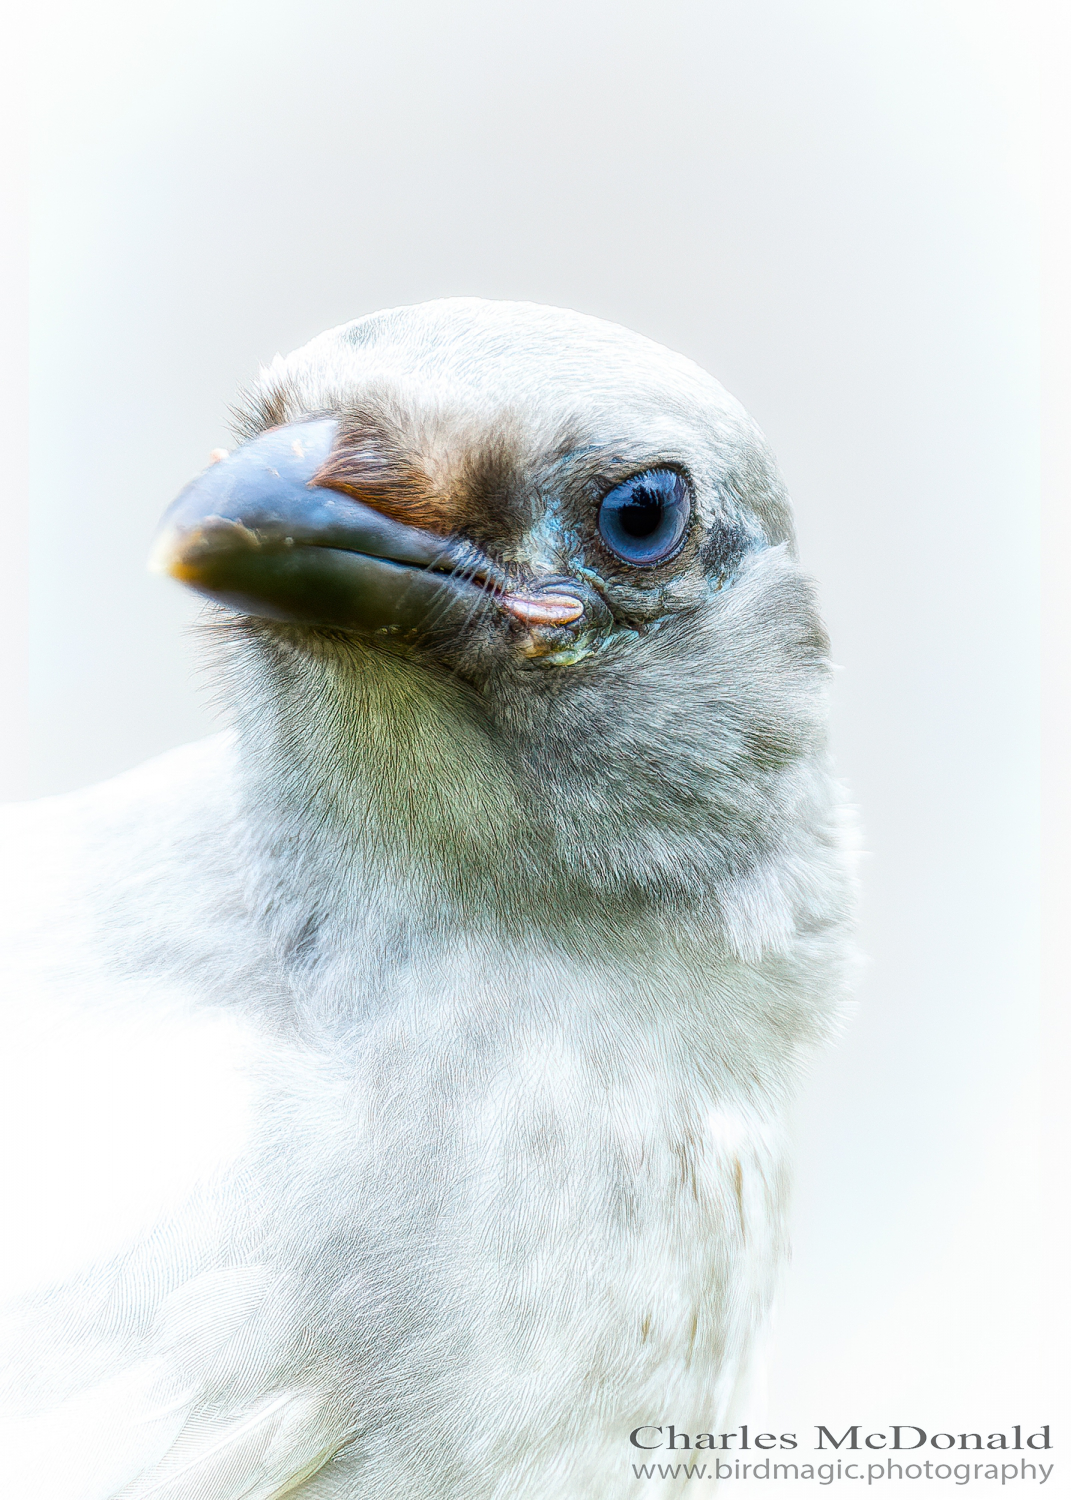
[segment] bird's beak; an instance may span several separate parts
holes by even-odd
[[[556,629],[581,618],[585,603],[571,592],[511,593],[495,565],[468,542],[445,538],[399,522],[360,501],[311,482],[328,457],[337,434],[337,421],[325,419],[276,427],[215,462],[183,490],[163,517],[149,566],[244,614],[294,623],[340,627],[405,643],[486,610],[506,613],[529,627]]]

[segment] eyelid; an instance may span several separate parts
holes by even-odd
[[[631,481],[645,475],[669,472],[677,476],[684,482],[690,500],[694,505],[694,485],[690,471],[683,463],[673,459],[656,459],[646,463],[623,465],[619,473],[612,473],[604,469],[592,477],[598,504],[614,490]]]

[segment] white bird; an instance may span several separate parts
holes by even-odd
[[[11,885],[3,904],[10,1162],[3,1488],[23,1500],[266,1500],[286,1494],[371,1500],[578,1500],[632,1494],[630,1431],[645,1423],[716,1432],[726,1421],[766,1314],[784,1247],[785,1109],[811,1048],[829,1032],[843,994],[851,888],[826,744],[827,645],[810,584],[797,563],[788,502],[763,438],[738,404],[692,362],[617,326],[548,307],[458,299],[374,314],[327,333],[263,372],[241,415],[240,446],[189,485],[164,521],[155,564],[215,600],[208,629],[230,730],[86,791],[10,810],[4,831]]]

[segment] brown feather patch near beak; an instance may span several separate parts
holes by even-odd
[[[404,524],[447,535],[454,527],[453,507],[448,497],[435,489],[428,475],[412,455],[379,426],[349,426],[341,431],[335,447],[310,481],[312,485],[337,490]]]

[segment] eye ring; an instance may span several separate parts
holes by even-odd
[[[653,468],[632,476],[614,487],[603,497],[598,514],[599,533],[604,544],[618,559],[638,567],[650,567],[667,560],[683,543],[691,513],[691,493],[685,477],[675,469]]]

